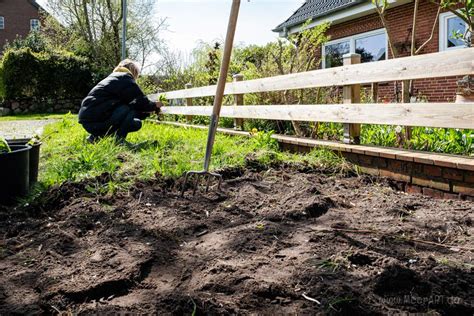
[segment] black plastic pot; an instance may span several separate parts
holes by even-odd
[[[31,185],[35,184],[38,180],[39,163],[40,155],[40,147],[43,143],[39,142],[34,144],[30,144],[28,145],[32,147],[30,151],[30,160],[29,171],[30,169],[29,177],[30,185]],[[16,145],[27,145],[30,141],[32,139],[14,139],[10,140],[6,140],[9,145],[9,146]]]
[[[18,197],[21,197],[27,195],[29,191],[29,168],[30,160],[29,158],[31,146],[25,145],[11,145],[10,147],[12,151],[9,153],[0,154],[0,204],[7,205],[15,203]]]

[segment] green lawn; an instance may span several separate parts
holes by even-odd
[[[90,144],[85,141],[87,134],[77,122],[77,115],[45,114],[43,115],[30,115],[0,118],[0,120],[54,118],[59,120],[45,127],[43,135],[47,135],[42,148],[42,155],[40,165],[40,179],[39,192],[67,180],[76,181],[93,178],[105,172],[110,174],[112,179],[107,185],[97,188],[109,192],[114,192],[119,189],[125,189],[138,180],[152,179],[157,174],[169,177],[180,177],[185,171],[202,169],[207,135],[207,131],[188,128],[182,128],[145,122],[144,127],[139,132],[130,134],[128,140],[133,143],[146,142],[139,150],[116,144],[113,138],[106,138],[95,144]],[[282,162],[308,164],[314,167],[320,167],[337,172],[351,168],[344,160],[332,152],[325,150],[315,150],[306,155],[281,152],[275,140],[270,137],[270,133],[259,132],[252,137],[241,137],[218,134],[213,154],[211,168],[215,170],[228,167],[244,166],[248,157],[268,166]],[[439,141],[427,140],[422,142],[437,144],[451,152],[463,151],[471,147],[472,137],[457,140],[459,131],[453,131],[457,134],[443,134]],[[423,137],[438,137],[441,133],[428,133],[424,130]],[[417,139],[421,142],[423,138],[419,134]],[[462,146],[458,145],[463,141],[467,142]]]
[[[126,188],[135,181],[153,178],[157,173],[165,176],[180,177],[185,171],[202,169],[206,140],[208,131],[160,125],[145,122],[144,127],[139,132],[130,134],[127,140],[133,143],[148,142],[139,149],[132,149],[123,145],[117,145],[112,138],[106,138],[95,144],[89,144],[85,140],[87,134],[77,122],[76,116],[70,115],[64,115],[60,121],[47,125],[43,134],[51,136],[43,143],[40,167],[40,181],[44,188],[69,180],[76,181],[87,178],[92,178],[106,172],[112,175],[112,179],[106,188],[102,187],[101,190],[114,191],[121,188]],[[217,169],[236,166],[245,166],[246,157],[251,157],[263,164],[269,165],[283,161],[289,162],[310,164],[315,167],[330,168],[335,171],[341,171],[348,166],[341,158],[329,151],[318,150],[306,155],[299,155],[280,152],[276,141],[271,138],[270,134],[261,132],[251,138],[230,136],[218,134],[214,148],[211,169]]]

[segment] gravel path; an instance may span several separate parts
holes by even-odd
[[[37,134],[42,134],[44,126],[51,123],[57,121],[54,119],[45,119],[41,120],[27,120],[5,121],[0,121],[0,136],[7,139],[22,138],[29,138]]]

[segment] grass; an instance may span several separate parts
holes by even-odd
[[[325,259],[319,262],[318,266],[317,266],[319,270],[326,270],[331,272],[334,273],[342,268],[344,264],[345,259],[332,256],[330,257],[332,258]]]
[[[134,150],[116,143],[113,138],[105,138],[94,144],[89,144],[85,140],[87,134],[77,122],[76,116],[70,115],[62,116],[62,119],[45,127],[44,135],[52,135],[43,145],[40,167],[40,180],[43,189],[59,184],[67,180],[76,181],[95,177],[104,173],[111,174],[112,180],[105,186],[91,187],[89,190],[111,192],[127,188],[136,181],[150,179],[159,174],[168,177],[180,177],[185,171],[202,169],[207,135],[207,131],[152,124],[147,122],[139,132],[130,134],[127,140],[133,143],[147,142],[139,149]],[[213,153],[211,169],[215,170],[223,168],[244,166],[249,155],[263,165],[270,165],[281,162],[310,164],[315,167],[330,168],[336,172],[347,169],[349,165],[341,158],[332,152],[324,150],[317,150],[305,155],[301,155],[279,152],[277,142],[266,133],[258,132],[252,138],[221,135],[217,135]]]
[[[412,127],[412,137],[409,143],[404,146],[416,150],[449,154],[468,155],[474,155],[474,130],[460,129],[438,128]],[[380,125],[362,124],[361,129],[361,144],[391,147],[398,147],[397,130],[397,126]],[[321,123],[319,128],[318,137],[322,139],[337,140],[342,140],[343,130],[343,125],[336,123]]]
[[[400,138],[404,136],[404,131],[402,127],[387,125],[361,124],[361,144],[366,145],[371,145],[397,148],[401,146],[407,149],[439,153],[474,156],[474,130],[464,129],[438,128],[412,127],[412,137],[410,141],[402,142]],[[319,122],[316,134],[317,139],[336,141],[343,141],[343,123],[329,123]],[[256,129],[268,131],[276,127],[265,120],[245,120],[245,128],[248,130]],[[166,115],[164,120],[186,122],[185,116],[170,115]],[[200,116],[194,116],[192,124],[208,124],[208,118]],[[220,122],[220,126],[225,127],[233,127],[233,119],[223,118]],[[291,129],[287,131],[291,135],[293,132]]]
[[[130,134],[128,140],[134,143],[147,142],[141,149],[135,150],[116,144],[113,138],[106,138],[95,144],[88,144],[85,140],[87,134],[78,123],[75,115],[47,115],[23,115],[19,119],[55,118],[59,120],[45,127],[44,135],[52,135],[44,142],[40,167],[40,191],[68,180],[75,181],[90,179],[105,173],[110,174],[112,180],[106,185],[91,185],[90,191],[111,192],[128,188],[136,181],[151,179],[157,174],[169,177],[180,177],[185,171],[202,169],[207,134],[206,130],[191,129],[146,123],[140,132]],[[353,168],[344,159],[328,150],[314,150],[306,155],[285,153],[278,150],[278,144],[271,137],[271,133],[257,132],[250,138],[218,134],[214,148],[211,167],[214,170],[229,167],[244,167],[249,156],[261,164],[269,166],[283,162],[297,164],[304,164],[337,172],[346,171]],[[472,137],[466,138],[461,131],[440,131],[424,134],[416,130],[413,135],[418,135],[421,145],[440,143],[438,149],[442,151],[451,146],[458,146],[460,141],[466,140],[466,145],[472,146]],[[374,134],[388,138],[383,141],[384,145],[390,145],[393,131]],[[467,146],[451,147],[451,151],[457,152],[466,150]],[[433,137],[422,142],[423,137]],[[449,141],[458,137],[459,141]]]

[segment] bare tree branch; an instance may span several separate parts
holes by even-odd
[[[436,28],[441,10],[441,7],[439,7],[437,13],[435,20],[434,20],[432,29],[431,34],[428,40],[427,40],[416,50],[415,55],[418,55],[424,48],[433,38],[436,30]]]

